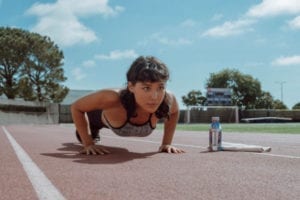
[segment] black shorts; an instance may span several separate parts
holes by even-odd
[[[98,130],[102,128],[109,128],[102,122],[101,118],[102,114],[102,110],[92,110],[94,111],[87,112],[87,114],[89,122],[90,129],[98,129]]]

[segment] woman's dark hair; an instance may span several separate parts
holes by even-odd
[[[169,72],[167,66],[156,58],[151,56],[143,57],[145,56],[140,56],[132,63],[127,73],[127,82],[132,82],[130,83],[135,84],[138,82],[153,82],[164,81],[166,82],[169,78]],[[121,91],[121,101],[127,112],[127,118],[136,117],[136,102],[134,96],[134,94],[130,92],[128,88]],[[160,119],[163,118],[169,118],[169,103],[165,95],[163,102],[161,104],[155,113],[156,117]]]

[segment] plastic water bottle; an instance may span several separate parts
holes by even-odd
[[[218,151],[222,150],[222,130],[220,122],[220,118],[218,117],[212,117],[212,121],[211,126],[209,132],[209,150],[212,151]]]

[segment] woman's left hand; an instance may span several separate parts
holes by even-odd
[[[185,153],[185,151],[174,146],[170,145],[161,145],[159,149],[159,152],[176,153],[174,154],[181,153]]]

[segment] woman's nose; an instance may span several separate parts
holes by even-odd
[[[153,99],[157,99],[158,95],[158,92],[157,91],[153,91],[151,95],[152,100]]]

